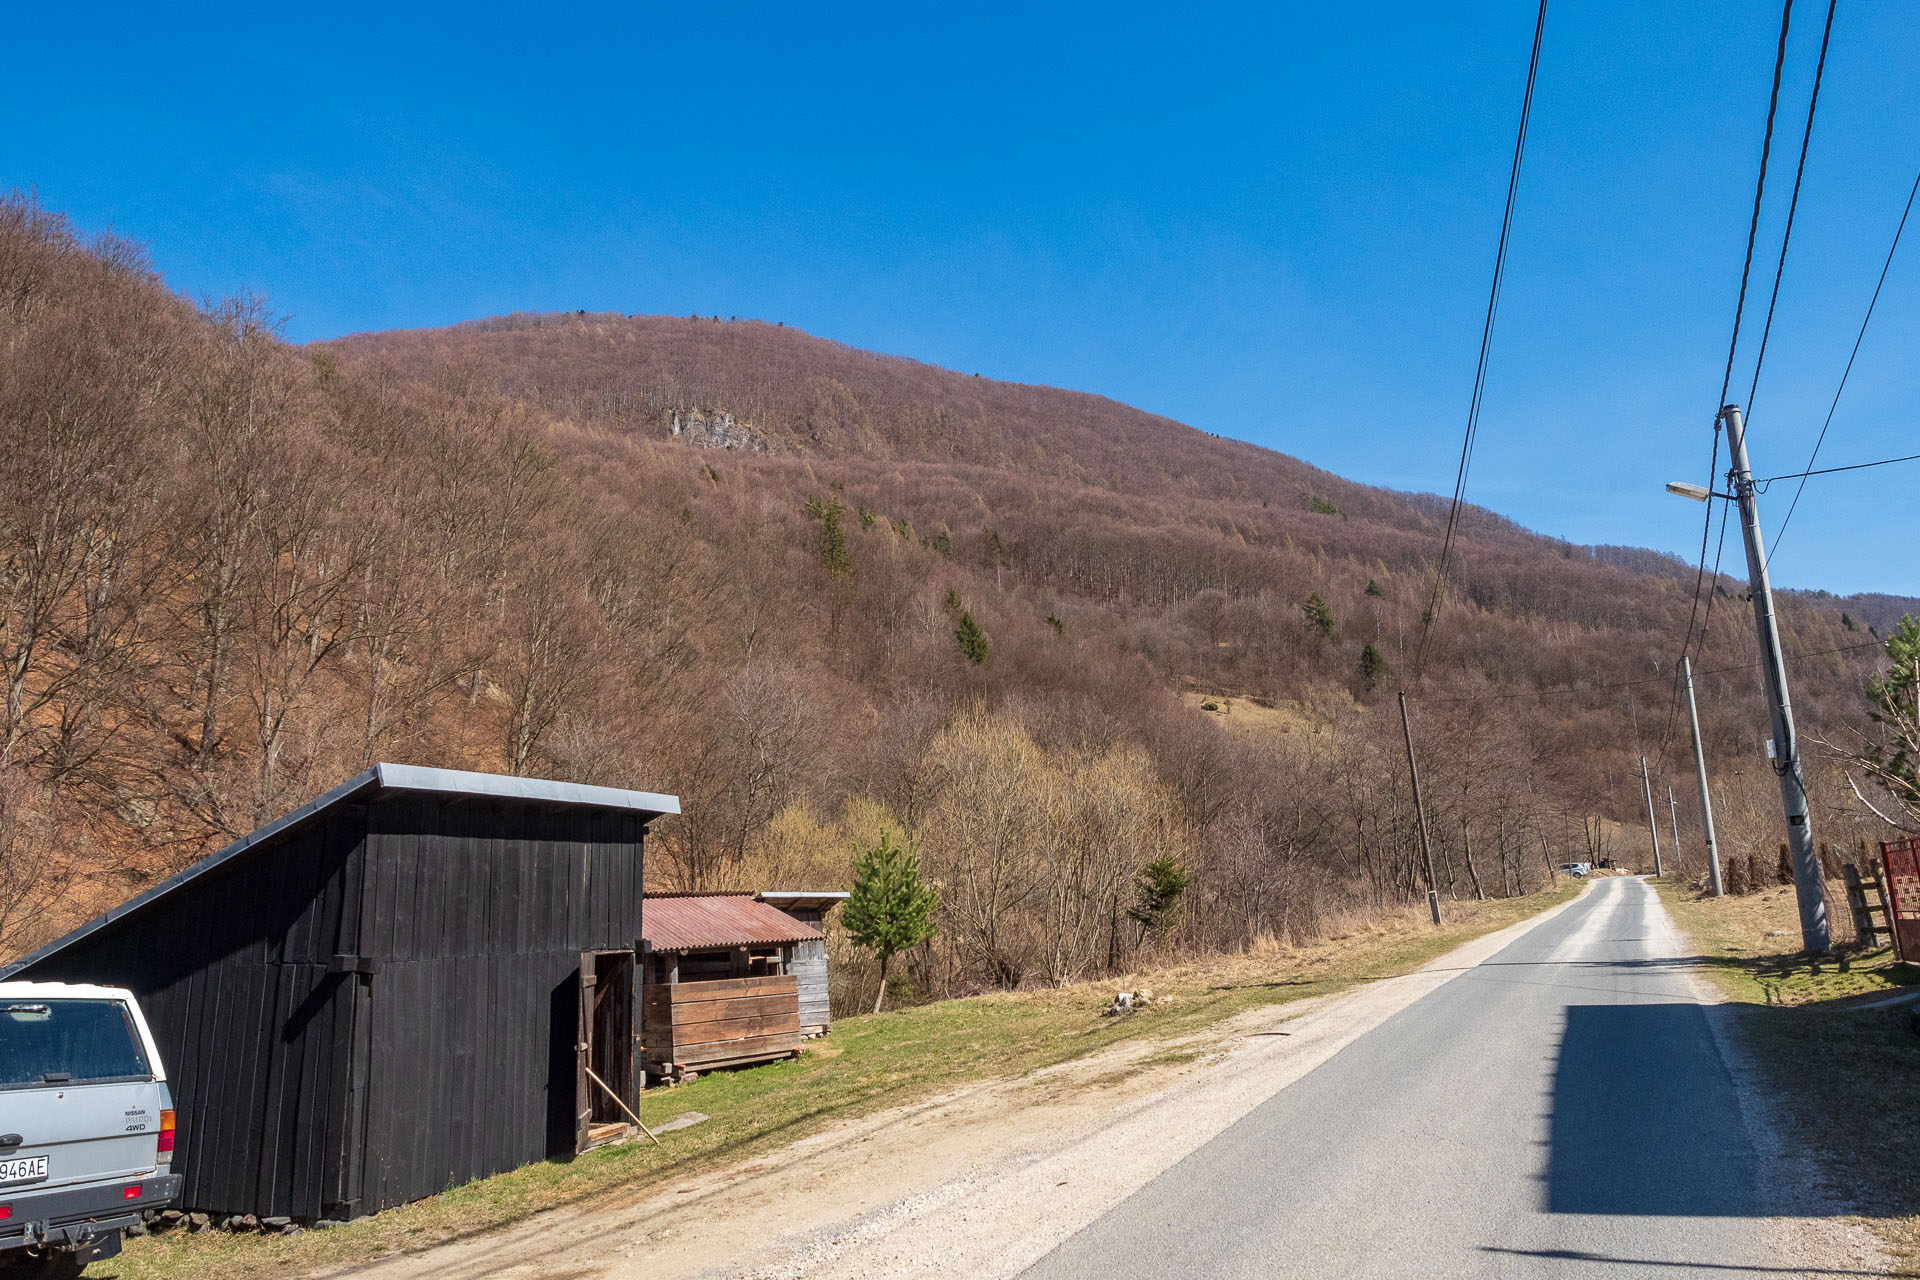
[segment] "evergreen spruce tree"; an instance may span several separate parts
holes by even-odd
[[[1370,691],[1375,688],[1384,672],[1386,664],[1383,657],[1373,644],[1369,643],[1363,647],[1360,659],[1360,666],[1365,688]]]
[[[1336,627],[1335,621],[1329,607],[1317,593],[1313,593],[1308,602],[1302,606],[1303,612],[1311,624],[1324,636],[1330,637],[1334,635]]]
[[[822,520],[822,536],[821,553],[823,564],[831,575],[840,578],[851,576],[851,564],[844,531],[839,520],[844,512],[844,505],[837,497],[826,507]]]
[[[854,882],[840,921],[855,944],[873,951],[879,960],[880,980],[874,1011],[879,1013],[885,995],[888,969],[893,956],[930,938],[934,931],[933,915],[938,899],[937,890],[921,879],[919,860],[910,842],[894,845],[891,833],[883,831],[879,845],[860,854],[854,865]]]
[[[1140,926],[1140,938],[1143,942],[1149,934],[1162,930],[1171,922],[1180,900],[1191,883],[1191,877],[1172,855],[1163,855],[1144,866],[1135,881],[1135,899],[1128,912],[1130,918]]]
[[[959,617],[958,626],[954,634],[961,652],[966,659],[975,665],[985,665],[989,658],[989,646],[987,637],[968,611],[962,610]]]
[[[837,491],[831,501],[823,504],[818,498],[809,496],[805,505],[809,517],[820,521],[822,525],[819,552],[823,565],[833,577],[844,578],[851,576],[851,563],[841,519],[846,511],[844,502]]]
[[[1365,594],[1370,597],[1377,598],[1382,598],[1384,595],[1384,591],[1375,580],[1370,579],[1365,590]]]

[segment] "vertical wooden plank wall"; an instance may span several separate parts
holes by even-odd
[[[405,794],[374,805],[367,838],[371,917],[384,964],[374,982],[370,1112],[362,1174],[364,1213],[431,1195],[456,1184],[572,1150],[576,1091],[574,1056],[580,952],[631,950],[640,934],[642,822],[638,815]]]
[[[337,1033],[350,976],[327,972],[330,959],[357,946],[357,920],[347,904],[354,891],[361,831],[359,806],[345,804],[219,867],[141,910],[49,957],[23,974],[36,980],[91,981],[133,989],[155,1035],[175,1100],[180,1136],[175,1168],[185,1175],[184,1204],[211,1211],[318,1217],[331,1210],[331,1182],[340,1162],[328,1134],[342,1128],[344,1096],[333,1086],[346,1072],[349,1047]]]

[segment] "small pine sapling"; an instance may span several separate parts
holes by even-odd
[[[935,928],[933,917],[938,901],[937,889],[922,880],[918,857],[910,841],[895,846],[890,832],[882,831],[879,846],[863,851],[855,861],[854,880],[841,922],[855,944],[874,952],[879,962],[879,988],[873,1012],[880,1012],[885,997],[888,969],[893,956],[931,938]]]
[[[1172,922],[1182,897],[1191,884],[1191,877],[1172,855],[1163,855],[1144,865],[1136,879],[1134,901],[1128,912],[1129,918],[1140,926],[1140,941],[1144,942],[1148,935],[1162,931]]]

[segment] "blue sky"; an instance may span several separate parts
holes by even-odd
[[[0,184],[27,186],[82,225],[144,240],[173,288],[197,297],[251,288],[272,300],[296,340],[531,309],[747,315],[989,376],[1095,391],[1376,484],[1450,492],[1534,16],[1532,4],[1324,6],[508,6],[461,6],[31,6],[10,15],[9,108],[0,118]],[[1779,13],[1767,4],[1556,2],[1548,30],[1470,497],[1534,529],[1575,540],[1697,551],[1701,508],[1661,492],[1665,479],[1703,479],[1740,271]],[[1794,241],[1751,429],[1759,474],[1800,470],[1831,397],[1920,157],[1920,16],[1902,0],[1847,0],[1839,12]],[[1773,565],[1781,584],[1920,594],[1912,465],[1814,480]],[[1920,451],[1920,227],[1902,248],[1821,459],[1828,466]],[[1764,308],[1825,5],[1800,0],[1754,285]],[[1789,494],[1778,486],[1762,508],[1774,528]],[[1752,359],[1743,352],[1734,398],[1743,401]]]

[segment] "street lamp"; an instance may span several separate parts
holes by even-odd
[[[1747,454],[1745,424],[1738,406],[1725,405],[1717,418],[1727,431],[1731,466],[1728,476],[1733,494],[1720,494],[1702,486],[1673,481],[1665,486],[1670,493],[1700,501],[1718,497],[1734,499],[1739,509],[1749,568],[1749,599],[1754,610],[1764,682],[1773,730],[1774,766],[1781,787],[1804,946],[1809,953],[1824,954],[1830,945],[1820,866],[1815,853],[1799,753],[1755,497],[1756,488]],[[1702,792],[1705,800],[1705,769],[1700,763]],[[1699,740],[1696,717],[1695,740],[1697,761]]]

